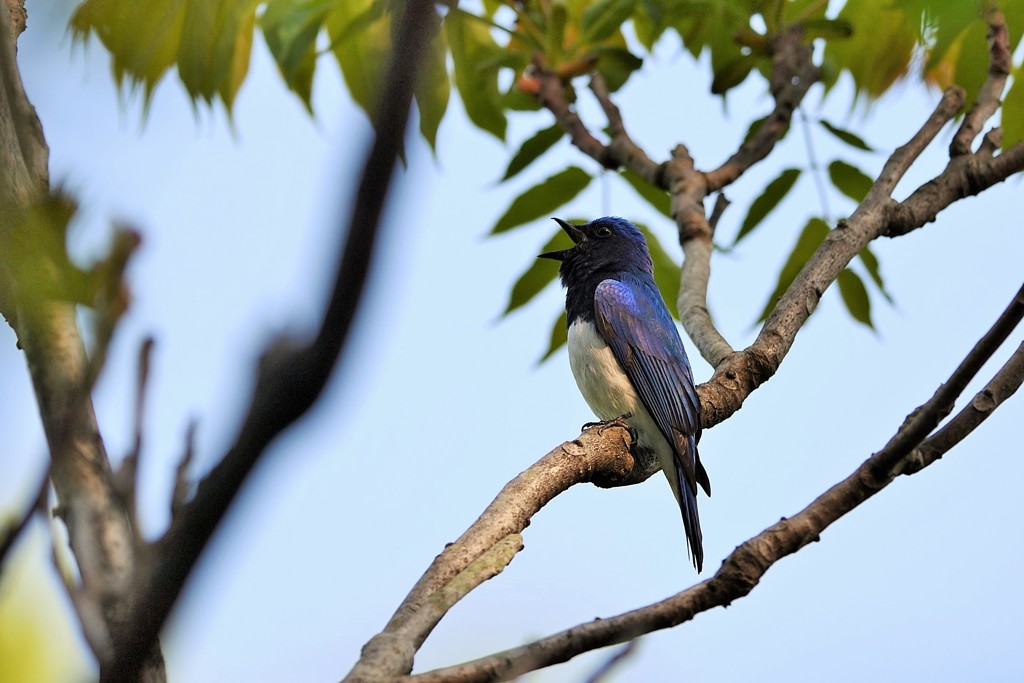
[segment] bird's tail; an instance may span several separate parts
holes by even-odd
[[[702,572],[703,560],[703,544],[697,503],[696,490],[687,483],[683,477],[681,468],[676,468],[676,473],[678,480],[678,498],[687,540],[689,554],[698,573]]]

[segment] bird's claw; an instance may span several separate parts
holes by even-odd
[[[583,431],[597,427],[599,435],[603,435],[604,431],[610,428],[617,427],[624,428],[629,434],[634,444],[638,438],[637,432],[633,427],[628,424],[627,420],[633,416],[630,412],[623,415],[606,421],[592,422],[585,423],[582,428]]]

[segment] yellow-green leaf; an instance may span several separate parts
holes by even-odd
[[[800,175],[801,170],[797,168],[790,168],[784,170],[780,175],[770,182],[763,192],[754,200],[748,212],[734,241],[734,246],[744,237],[756,228],[761,222],[781,201],[791,189]]]
[[[671,202],[670,195],[665,191],[648,183],[632,171],[624,169],[620,172],[620,176],[637,192],[637,194],[663,215],[671,219]]]
[[[177,54],[178,74],[192,98],[210,102],[219,94],[229,107],[247,72],[257,0],[197,0],[188,3]]]
[[[591,176],[580,168],[573,166],[547,179],[527,190],[514,200],[508,209],[497,222],[490,233],[498,234],[545,216],[549,216],[557,209],[568,202],[581,192],[590,182]]]
[[[854,319],[870,328],[874,329],[871,317],[870,300],[862,279],[853,271],[846,267],[838,276],[837,282],[841,296],[849,312]]]
[[[859,258],[864,265],[869,275],[887,301],[892,304],[894,300],[885,287],[884,281],[881,275],[879,262],[877,258],[869,248],[865,247],[859,254]]]
[[[873,184],[873,180],[857,168],[841,160],[834,160],[828,167],[829,176],[834,186],[851,199],[859,204],[870,190]]]
[[[858,92],[871,98],[878,97],[906,72],[912,58],[918,35],[918,12],[909,13],[891,0],[848,0],[838,15],[838,19],[848,22],[853,29],[850,39],[828,41],[823,58],[840,69],[848,71],[853,78]]]
[[[317,55],[316,40],[322,29],[326,17],[333,4],[333,0],[270,0],[260,18],[260,24],[269,49],[287,86],[301,98],[307,109],[311,111],[311,90]]]
[[[835,126],[825,119],[820,119],[819,122],[823,128],[840,140],[853,147],[864,151],[873,152],[874,150],[861,138],[855,134],[847,130]]]
[[[584,11],[581,18],[582,43],[588,45],[604,40],[614,34],[631,15],[636,5],[636,0],[598,0]]]
[[[436,138],[438,129],[447,109],[451,87],[447,69],[448,44],[444,32],[437,32],[427,52],[425,65],[420,76],[420,80],[415,91],[415,98],[419,115],[419,130],[432,149],[436,149]]]
[[[506,315],[527,303],[555,279],[558,274],[557,263],[544,259],[534,258],[532,264],[518,279],[512,289],[509,301],[503,313]],[[544,253],[572,248],[573,244],[568,235],[561,229],[557,229],[552,238],[547,241],[539,253]]]
[[[560,125],[556,124],[548,128],[542,129],[524,142],[509,163],[501,180],[503,182],[513,177],[548,150],[561,139],[564,133]]]
[[[564,309],[555,321],[550,334],[550,338],[548,347],[544,354],[538,361],[538,365],[541,364],[549,358],[567,342],[567,315]]]
[[[1024,140],[1024,64],[1014,69],[1014,77],[1013,84],[1006,95],[1002,109],[1002,126],[1003,130],[1002,149],[1006,150]]]
[[[503,140],[506,128],[506,119],[498,86],[498,74],[501,63],[509,57],[494,41],[487,26],[462,10],[451,10],[445,18],[445,26],[454,66],[455,81],[468,116],[475,125]]]
[[[819,218],[812,218],[806,224],[779,275],[776,286],[759,317],[758,322],[764,322],[775,308],[779,299],[783,296],[804,266],[827,236],[830,230],[827,224]]]
[[[325,23],[331,42],[331,49],[340,67],[346,84],[353,101],[365,111],[372,122],[376,120],[377,99],[390,51],[391,37],[391,15],[384,12],[382,3],[371,0],[345,0],[345,2],[334,2]]]
[[[745,80],[756,63],[758,58],[754,55],[750,54],[745,55],[741,54],[728,62],[715,71],[711,89],[712,94],[723,95],[733,88],[739,85]]]

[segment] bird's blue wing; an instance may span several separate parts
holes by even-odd
[[[597,327],[663,435],[674,451],[678,481],[679,500],[690,545],[696,561],[701,554],[701,535],[696,504],[697,483],[710,495],[710,486],[707,475],[699,461],[697,446],[701,433],[700,406],[691,369],[676,327],[657,289],[637,278],[625,274],[618,279],[608,279],[598,284],[595,294],[595,317]]]

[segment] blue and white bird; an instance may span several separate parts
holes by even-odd
[[[598,418],[606,422],[622,418],[637,436],[634,448],[645,456],[655,454],[680,506],[690,554],[699,573],[703,565],[702,537],[696,500],[698,483],[710,497],[710,482],[698,456],[697,445],[701,435],[701,408],[688,359],[677,329],[653,278],[653,264],[643,234],[629,221],[616,217],[603,217],[579,226],[554,218],[575,244],[571,249],[546,253],[538,257],[560,260],[560,278],[566,289],[569,363],[581,393]]]

